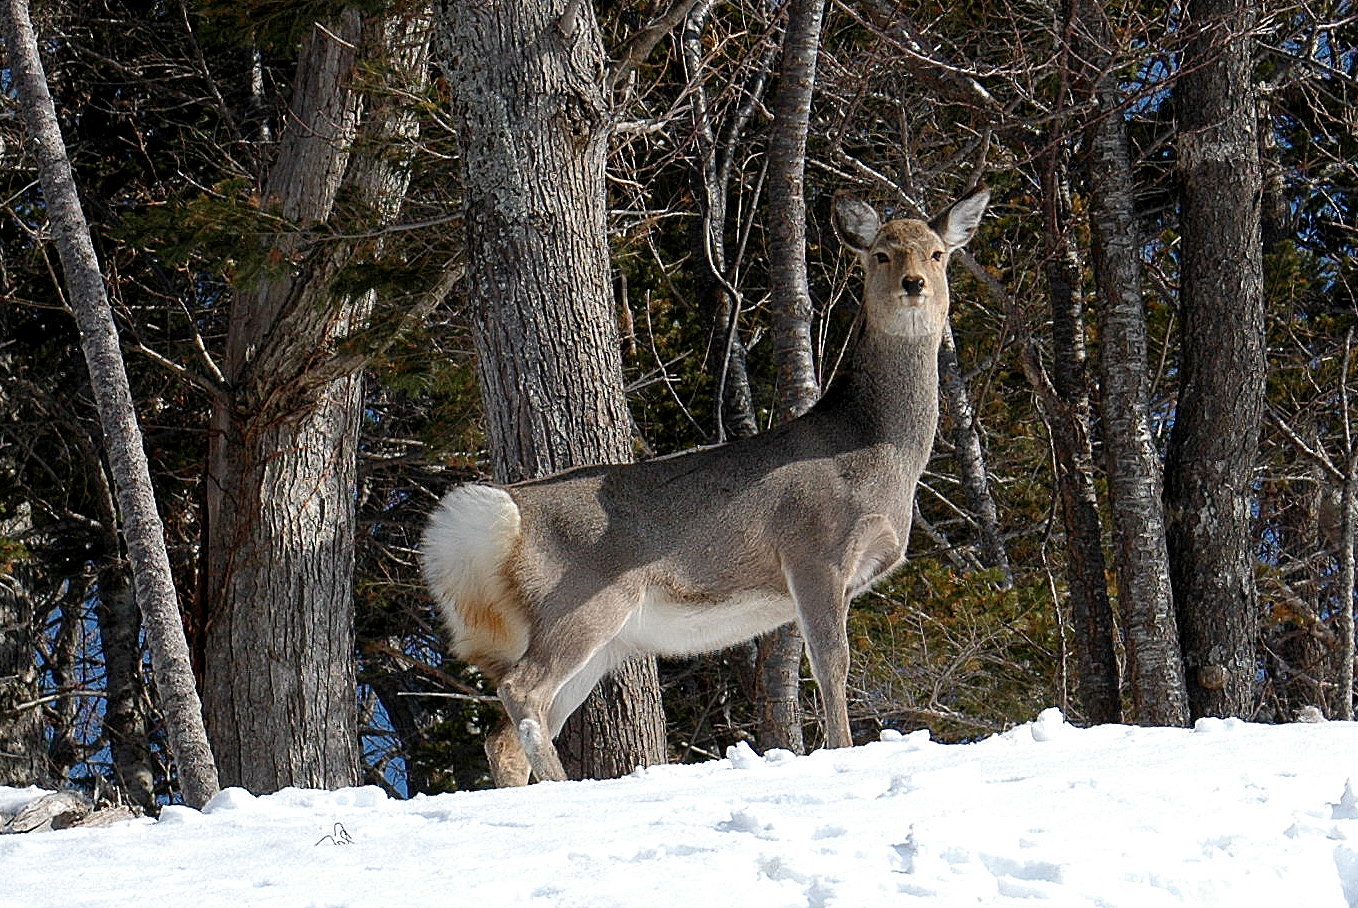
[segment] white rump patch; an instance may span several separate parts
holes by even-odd
[[[520,618],[506,572],[520,536],[520,509],[504,489],[471,483],[449,491],[431,517],[421,542],[420,559],[423,575],[452,634],[455,652],[462,658],[490,653],[510,664],[518,659],[528,647],[527,626]]]

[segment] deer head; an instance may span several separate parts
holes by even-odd
[[[833,204],[834,224],[843,242],[856,253],[865,272],[863,313],[868,329],[888,335],[911,336],[940,334],[948,316],[949,295],[946,271],[951,254],[972,239],[991,195],[983,189],[962,199],[928,224],[919,220],[894,220],[883,224],[872,207],[857,199],[838,197]]]

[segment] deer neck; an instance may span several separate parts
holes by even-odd
[[[870,444],[892,444],[908,451],[923,451],[926,458],[932,444],[938,421],[938,354],[942,331],[919,335],[894,335],[865,329],[857,340],[845,393],[851,398],[850,409],[855,414]]]

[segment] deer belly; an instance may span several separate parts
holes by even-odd
[[[796,616],[794,603],[789,597],[770,592],[744,592],[721,601],[680,601],[653,591],[645,596],[641,604],[631,616],[619,636],[638,651],[660,655],[681,656],[712,652],[743,642],[794,620]]]

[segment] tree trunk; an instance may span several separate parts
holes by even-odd
[[[356,784],[358,765],[352,625],[353,506],[360,384],[356,374],[303,390],[298,375],[363,313],[354,312],[318,326],[330,306],[328,286],[337,263],[327,258],[320,268],[314,258],[286,275],[264,278],[254,290],[241,290],[232,311],[224,371],[234,393],[216,403],[209,458],[205,701],[224,782],[264,794],[287,786],[336,787]],[[330,214],[357,128],[358,97],[351,87],[362,20],[351,11],[330,29],[314,28],[303,44],[279,155],[265,187],[264,205],[300,228],[322,223]],[[301,236],[284,235],[277,240],[276,257],[289,262],[301,256]]]
[[[35,603],[24,585],[24,570],[20,565],[8,564],[0,573],[0,786],[52,785],[47,766],[46,747],[41,710],[38,706],[38,671],[35,657],[37,651]],[[0,534],[5,536],[18,535],[11,524],[0,526]]]
[[[803,717],[800,700],[800,672],[804,648],[803,638],[796,624],[787,624],[759,638],[756,643],[755,666],[755,702],[759,724],[755,741],[762,751],[780,747],[798,754],[806,752],[802,726]]]
[[[1126,121],[1109,28],[1101,4],[1078,3],[1072,25],[1076,88],[1095,102],[1091,119],[1086,126],[1086,172],[1089,185],[1093,269],[1099,298],[1101,412],[1113,540],[1112,556],[1128,656],[1128,671],[1135,721],[1147,725],[1184,725],[1188,717],[1181,658],[1169,576],[1158,457],[1150,430],[1146,318],[1142,299],[1140,249]]]
[[[1050,388],[1041,387],[1038,400],[1049,422],[1056,464],[1056,478],[1066,536],[1067,579],[1078,666],[1078,694],[1084,719],[1091,723],[1117,723],[1122,717],[1119,671],[1114,647],[1116,634],[1108,592],[1102,534],[1094,476],[1094,460],[1090,430],[1090,400],[1085,347],[1083,302],[1079,289],[1079,266],[1073,245],[1065,140],[1055,141],[1043,169],[1043,199],[1046,253],[1044,257],[1052,321],[1053,368]]]
[[[1255,10],[1250,0],[1190,0],[1186,25],[1191,37],[1183,56],[1175,97],[1179,117],[1178,154],[1181,200],[1181,307],[1183,320],[1180,392],[1167,458],[1165,491],[1168,552],[1192,717],[1253,714],[1259,617],[1255,582],[1251,505],[1264,387],[1265,361],[1260,212],[1261,182],[1252,74]]]
[[[1337,719],[1351,721],[1354,717],[1355,620],[1354,609],[1354,596],[1356,579],[1355,546],[1358,542],[1358,446],[1351,437],[1345,463],[1341,497],[1340,570],[1338,581],[1339,601],[1337,605],[1336,625],[1339,639],[1338,672],[1333,700],[1337,706],[1332,716]]]
[[[332,240],[308,249],[308,230],[337,220],[336,200],[343,187],[373,212],[378,227],[391,221],[404,195],[409,176],[390,155],[391,136],[414,129],[411,114],[380,98],[364,115],[362,91],[355,81],[364,63],[378,61],[401,72],[422,72],[429,30],[429,20],[367,19],[350,10],[329,28],[317,26],[303,43],[286,126],[263,193],[263,206],[295,229],[277,236],[269,255],[285,266],[238,293],[229,328],[225,367],[230,390],[217,399],[209,455],[205,697],[225,780],[261,793],[290,785],[333,788],[357,783],[359,762],[355,690],[353,577],[358,436],[362,415],[362,355],[340,350],[344,340],[366,324],[374,294],[344,295],[334,288],[338,273],[365,248],[359,239]],[[338,232],[355,235],[374,225],[366,222]]]
[[[13,76],[38,163],[45,201],[58,239],[58,249],[94,392],[122,518],[122,530],[130,558],[137,597],[143,611],[156,679],[167,723],[170,748],[176,761],[184,802],[198,808],[216,793],[218,782],[194,682],[167,551],[114,321],[47,85],[25,0],[6,0],[5,34]]]
[[[665,717],[659,696],[643,695],[648,691],[660,691],[655,658],[632,659],[603,678],[589,700],[571,719],[562,733],[559,748],[563,764],[583,778],[619,778],[641,767],[665,762]]]
[[[27,563],[27,553],[16,549],[32,531],[32,504],[21,499],[7,501],[7,515],[0,519],[0,597],[0,786],[51,785],[42,713],[38,705],[38,607],[29,587],[31,571]],[[13,402],[4,383],[16,374],[11,370],[9,354],[0,356],[0,411],[13,413]],[[6,444],[0,447],[0,472],[19,476],[19,470]]]
[[[119,562],[100,571],[99,608],[100,642],[104,655],[106,700],[104,729],[112,755],[115,776],[127,802],[149,812],[155,808],[155,781],[149,746],[150,722],[145,708],[146,692],[142,672],[143,653],[139,638],[141,626],[135,599],[124,564]]]
[[[746,124],[767,79],[767,68],[761,65],[751,74],[745,99],[720,134],[702,79],[703,29],[714,0],[703,0],[689,11],[680,38],[687,79],[692,87],[691,116],[698,153],[691,177],[700,212],[692,227],[692,268],[696,301],[701,311],[711,314],[714,327],[708,358],[716,381],[716,442],[754,435],[758,432],[747,368],[746,351],[740,332],[740,301],[728,281],[728,260],[725,240],[732,157],[741,142]]]
[[[1001,587],[1007,589],[1013,587],[1013,575],[999,523],[998,509],[992,494],[979,429],[959,360],[951,327],[946,325],[939,350],[940,401],[944,409],[951,417],[955,460],[970,512],[977,528],[979,559],[982,565],[999,573]]]
[[[811,336],[812,307],[805,259],[806,219],[804,176],[807,137],[825,0],[791,0],[778,82],[772,105],[773,120],[769,141],[769,176],[770,286],[773,309],[773,342],[778,373],[780,421],[786,421],[807,412],[820,396]]]
[[[625,401],[607,242],[605,167],[610,122],[602,87],[605,57],[591,4],[556,0],[475,4],[442,0],[437,31],[462,150],[471,311],[487,432],[495,477],[503,482],[538,477],[583,464],[625,462],[631,459],[631,423]],[[559,744],[571,776],[605,777],[665,759],[664,723],[654,665],[620,668],[606,697],[598,688],[567,724]],[[618,722],[631,723],[624,738]]]
[[[142,627],[128,565],[120,551],[115,491],[98,449],[98,439],[81,433],[76,443],[85,457],[93,493],[92,498],[102,537],[102,554],[96,594],[98,631],[105,672],[105,705],[102,728],[112,757],[113,773],[126,801],[150,813],[155,807],[155,786],[150,747],[151,719],[143,671]]]
[[[773,345],[779,385],[778,413],[780,421],[792,420],[812,407],[820,395],[811,336],[812,306],[805,258],[806,216],[804,177],[807,136],[825,4],[824,0],[792,0],[789,7],[777,88],[774,93],[769,148],[770,291],[773,310]],[[805,749],[801,726],[799,687],[803,643],[796,625],[789,624],[768,634],[759,641],[757,683],[761,725],[759,742],[763,748],[780,747],[799,753]]]

